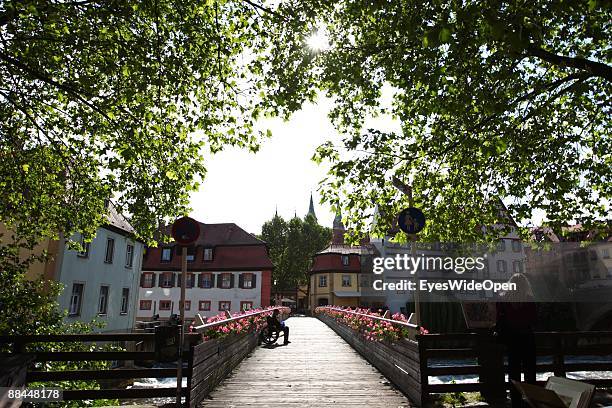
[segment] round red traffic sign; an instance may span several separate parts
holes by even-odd
[[[171,231],[172,236],[177,243],[185,245],[191,244],[195,242],[199,238],[200,234],[200,228],[199,223],[195,220],[189,217],[180,217],[173,223]]]

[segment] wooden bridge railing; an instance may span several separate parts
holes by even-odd
[[[108,388],[96,389],[63,390],[63,400],[112,399],[127,399],[176,397],[177,387],[168,387],[139,389],[135,388],[127,389],[118,387],[118,380],[150,378],[176,377],[177,372],[176,368],[137,368],[132,364],[112,369],[104,370],[85,369],[61,371],[47,371],[40,368],[40,363],[52,361],[57,362],[90,361],[137,362],[176,361],[178,346],[178,331],[176,326],[164,326],[162,330],[158,330],[154,333],[114,333],[12,336],[0,336],[0,350],[11,351],[0,354],[0,359],[13,360],[17,356],[27,357],[28,364],[26,370],[25,383],[88,380],[101,380]],[[255,330],[240,334],[230,333],[214,339],[203,338],[203,333],[225,325],[238,324],[246,319],[264,318],[276,308],[287,316],[289,308],[273,307],[263,310],[234,316],[230,315],[225,319],[199,325],[194,328],[196,333],[185,334],[186,349],[183,353],[183,361],[188,361],[188,367],[183,370],[183,378],[187,378],[187,387],[182,387],[182,395],[186,397],[187,405],[195,406],[255,347],[259,333]],[[79,344],[83,343],[120,344],[125,351],[111,351],[102,349],[94,351],[47,351],[48,347],[40,347],[52,343]],[[141,351],[137,351],[136,343],[140,345]]]
[[[259,330],[251,330],[255,326],[262,325],[266,316],[271,314],[276,308],[280,311],[282,318],[288,316],[290,309],[286,307],[272,307],[264,310],[232,316],[231,314],[225,319],[208,323],[203,323],[192,329],[202,335],[206,335],[211,330],[217,329],[221,326],[236,325],[244,323],[248,323],[250,327],[249,331],[221,338],[211,338],[191,347],[191,353],[193,357],[190,361],[189,370],[191,374],[188,380],[189,395],[187,405],[195,408],[258,344]]]
[[[511,385],[505,381],[504,349],[488,332],[440,334],[417,334],[414,340],[402,338],[391,341],[373,341],[365,339],[360,333],[341,323],[326,313],[319,313],[318,317],[327,324],[350,344],[412,400],[416,405],[424,405],[430,398],[431,394],[458,392],[479,392],[488,399],[500,398]],[[608,361],[598,362],[568,362],[566,357],[595,356],[612,356],[612,333],[608,330],[597,332],[536,332],[537,356],[548,357],[546,362],[540,361],[536,367],[537,372],[552,372],[557,376],[566,376],[568,372],[583,371],[612,371],[612,357]],[[478,375],[478,380],[474,382],[458,383],[430,384],[429,376]],[[583,380],[599,387],[612,387],[612,378]],[[355,311],[334,307],[323,307],[318,310],[355,315]],[[379,317],[362,314],[374,320],[383,320]],[[394,325],[402,326],[406,322],[394,321]],[[453,364],[453,360],[462,360],[461,365]],[[446,365],[439,364],[449,360]]]
[[[12,353],[4,353],[3,357],[22,355],[30,357],[34,365],[29,365],[26,372],[26,383],[86,380],[111,380],[172,377],[176,375],[176,368],[144,368],[122,367],[106,370],[89,370],[45,371],[38,368],[36,363],[46,362],[101,361],[146,361],[153,362],[159,359],[162,351],[159,346],[164,343],[160,337],[168,334],[160,333],[115,333],[48,335],[32,335],[0,336],[0,344],[12,349]],[[63,390],[63,396],[64,400],[146,398],[169,397],[176,395],[176,387],[149,389],[128,389],[118,388]],[[114,343],[121,343],[123,347],[133,351],[47,351],[38,345],[51,343],[101,343],[105,344]],[[135,351],[135,343],[147,344],[149,351]],[[187,335],[187,342],[193,342],[198,340],[199,336]]]

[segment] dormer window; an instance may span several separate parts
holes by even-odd
[[[172,257],[172,248],[168,247],[164,248],[162,248],[161,257],[161,262],[170,262]]]
[[[204,248],[203,251],[203,260],[206,261],[212,261],[213,259],[213,248]]]
[[[342,265],[344,266],[348,266],[349,264],[349,256],[347,255],[342,255]]]

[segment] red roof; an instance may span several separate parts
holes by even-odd
[[[266,243],[245,231],[234,223],[208,224],[200,223],[200,236],[195,245],[195,260],[188,263],[188,269],[193,270],[268,270],[272,269],[272,263],[269,257]],[[160,243],[157,248],[148,248],[143,263],[143,270],[180,270],[181,264],[181,254],[176,247],[176,243]],[[161,262],[162,248],[172,247],[172,256],[170,262]],[[204,261],[203,256],[204,248],[213,248],[213,261]],[[169,231],[169,227],[165,227],[164,231]]]
[[[311,269],[311,273],[322,272],[361,272],[360,255],[354,253],[348,254],[325,252],[327,253],[320,253],[314,256],[313,265]],[[345,266],[342,262],[343,255],[349,257],[349,264]]]

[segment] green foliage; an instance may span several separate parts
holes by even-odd
[[[31,236],[71,236],[76,230],[90,237],[104,220],[104,199],[112,197],[121,211],[127,213],[140,236],[148,242],[159,223],[187,212],[189,192],[198,188],[198,179],[204,176],[203,151],[217,152],[227,145],[240,146],[257,151],[259,133],[252,127],[259,114],[254,106],[261,83],[255,75],[245,76],[244,60],[261,34],[260,19],[253,6],[242,1],[104,1],[0,1],[0,191],[0,221]]]
[[[331,229],[319,225],[313,215],[308,215],[302,220],[296,216],[287,222],[282,217],[275,215],[271,220],[265,223],[262,227],[261,239],[267,242],[271,259],[274,267],[272,280],[276,282],[276,289],[294,289],[299,284],[308,283],[308,273],[312,265],[312,257],[327,246],[331,239]]]
[[[25,274],[31,264],[46,260],[46,254],[33,254],[29,256],[24,256],[24,250],[33,248],[33,244],[22,241],[18,243],[12,242],[0,245],[0,279],[3,283],[0,289],[0,335],[47,334],[59,332],[63,315],[58,309],[57,298],[61,290],[61,285],[56,282],[45,282],[42,278],[36,279],[27,279]]]
[[[588,226],[609,216],[609,201],[612,195],[610,125],[610,100],[612,75],[610,37],[612,17],[609,1],[528,1],[491,3],[484,0],[456,1],[337,2],[283,1],[275,12],[285,19],[281,25],[277,14],[265,21],[275,39],[266,68],[270,83],[277,83],[267,96],[268,110],[288,115],[297,109],[319,89],[336,103],[330,117],[343,137],[341,145],[323,144],[313,159],[330,164],[329,176],[323,183],[323,199],[342,207],[347,229],[365,233],[375,206],[381,211],[375,234],[385,234],[397,212],[409,201],[390,184],[393,176],[413,184],[415,204],[423,209],[430,222],[421,238],[445,242],[482,240],[480,226],[500,222],[496,197],[501,197],[518,223],[542,213],[553,228],[576,220]],[[401,132],[395,133],[363,128],[365,117],[387,114],[401,122]],[[305,47],[306,39],[317,27],[327,31],[330,48],[317,53]],[[393,94],[390,108],[382,103],[383,88]],[[486,238],[494,239],[498,231]]]

